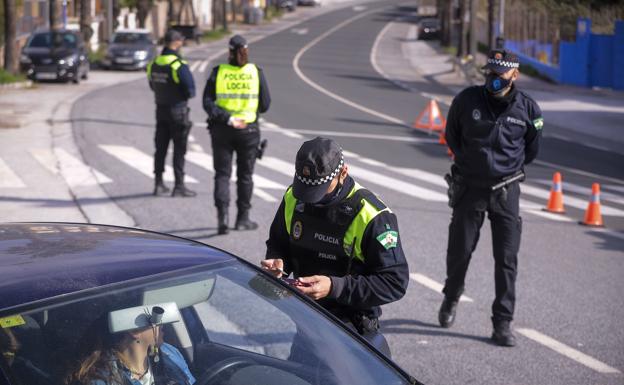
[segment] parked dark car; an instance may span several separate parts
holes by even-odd
[[[422,40],[435,39],[439,38],[440,28],[440,23],[439,19],[435,18],[427,18],[421,19],[418,23],[418,38]]]
[[[121,69],[134,70],[145,69],[148,63],[157,56],[157,48],[154,40],[149,31],[140,29],[134,30],[121,30],[116,32],[110,40],[106,55],[102,62],[103,67],[114,69]]]
[[[278,7],[279,8],[287,10],[287,11],[292,12],[296,10],[298,4],[298,0],[273,0],[277,2],[275,3]]]
[[[50,223],[0,224],[0,385],[57,385],[84,363],[79,357],[95,357],[89,341],[120,341],[127,337],[123,333],[152,328],[164,339],[164,347],[178,351],[179,360],[186,363],[198,385],[236,384],[299,385],[398,385],[419,383],[354,332],[294,288],[238,257],[195,241],[137,229],[97,225]],[[159,350],[151,346],[150,365],[159,365]],[[115,360],[115,354],[100,349],[97,356]]]
[[[72,81],[78,84],[81,79],[87,79],[89,70],[87,51],[81,36],[77,31],[63,30],[50,31],[46,30],[32,33],[21,53],[20,60],[20,68],[31,80],[47,80]]]
[[[321,0],[297,0],[298,5],[307,6],[321,6],[322,3]]]

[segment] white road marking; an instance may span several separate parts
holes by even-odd
[[[194,61],[190,66],[190,70],[191,72],[195,72],[201,63],[201,61]]]
[[[131,146],[111,145],[99,145],[100,148],[109,154],[113,156],[125,164],[138,171],[142,174],[150,178],[154,178],[153,167],[153,157]],[[165,164],[165,171],[163,175],[164,182],[174,182],[173,170],[171,166]],[[191,176],[185,175],[185,182],[190,183],[198,183],[198,181]]]
[[[319,85],[308,78],[301,70],[299,64],[301,58],[305,52],[333,33],[347,25],[355,21],[381,9],[382,8],[371,10],[350,18],[335,26],[308,43],[297,53],[292,63],[294,71],[301,79],[313,88],[322,93],[334,99],[354,108],[366,113],[377,117],[398,125],[410,127],[410,125],[403,121],[394,117],[385,114],[366,107],[335,94]]]
[[[203,62],[202,60],[200,67],[199,65],[198,71],[204,73],[208,65],[210,62],[208,60],[204,60]]]
[[[607,374],[615,374],[622,373],[617,369],[612,367],[600,361],[556,340],[533,329],[525,328],[520,328],[515,330],[524,336],[549,348],[560,354],[565,356],[600,373]]]
[[[624,185],[624,180],[619,179],[606,176],[570,167],[563,166],[556,164],[544,161],[538,159],[533,161],[533,164],[536,164],[544,166],[557,171],[561,171],[563,170],[581,175],[592,177],[603,180],[609,181],[620,185]]]
[[[281,128],[283,130],[287,130],[287,132],[293,132],[300,134],[319,136],[320,135],[324,136],[347,137],[367,139],[381,140],[396,141],[412,143],[437,143],[439,139],[429,138],[418,138],[414,137],[397,135],[377,134],[356,133],[350,132],[330,131],[308,130],[303,129]],[[278,130],[272,129],[274,131]]]
[[[308,32],[308,28],[292,28],[291,31],[292,33],[300,35],[306,35]]]
[[[560,214],[543,211],[543,207],[535,203],[521,199],[520,200],[520,208],[525,212],[548,219],[556,221],[565,222],[574,222],[576,221],[564,215]]]
[[[0,188],[22,188],[26,187],[25,183],[15,174],[5,161],[0,158]]]
[[[58,160],[51,149],[30,149],[29,152],[37,162],[49,171],[52,175],[58,175],[60,171],[58,167]]]
[[[429,201],[445,202],[448,200],[447,195],[396,179],[387,176],[383,174],[361,168],[350,163],[349,168],[350,175],[362,180],[411,196],[424,200]],[[258,164],[262,166],[268,167],[274,170],[290,177],[294,176],[294,165],[290,163],[274,157],[264,157]]]
[[[298,139],[302,139],[305,137],[304,136],[298,133],[291,130],[285,129],[282,128],[276,125],[266,122],[268,123],[261,124],[261,128],[263,131],[270,132],[276,132],[284,135],[291,138]]]
[[[271,203],[278,202],[278,199],[274,197],[270,194],[262,190],[263,188],[274,189],[285,191],[287,187],[283,185],[261,176],[254,173],[253,177],[254,185],[253,194],[266,201]],[[214,173],[213,159],[211,155],[204,152],[189,151],[186,155],[187,160],[212,173]],[[236,170],[236,166],[233,164],[232,171],[231,181],[235,181]]]
[[[442,294],[443,285],[426,276],[419,273],[410,273],[410,278],[416,282],[438,293]],[[464,295],[461,295],[460,302],[474,302],[474,300]]]
[[[548,190],[543,189],[531,186],[526,184],[521,186],[522,193],[530,195],[544,200],[545,204],[548,200],[550,194]],[[590,198],[589,194],[586,201],[578,198],[567,196],[564,197],[564,205],[577,208],[582,210],[586,210]],[[616,216],[624,216],[624,211],[616,208],[601,204],[601,212],[603,215]]]
[[[567,198],[565,196],[566,192],[572,192],[583,196],[590,197],[591,195],[591,186],[589,185],[585,187],[573,183],[567,182],[564,180],[562,184],[564,196],[564,205]],[[601,185],[602,190],[600,196],[601,201],[609,201],[617,204],[624,205],[624,199],[622,196],[611,193],[604,191],[606,186]],[[541,180],[537,180],[536,182],[543,185],[548,186],[548,190],[552,186],[552,182],[548,180],[543,179]]]
[[[367,9],[367,6],[359,5],[357,5],[352,7],[353,11],[358,12],[359,12],[363,11]]]
[[[605,186],[600,186],[608,190],[610,190],[618,192],[624,194],[624,186],[618,185],[603,185]]]
[[[64,166],[64,177],[67,183],[70,187],[87,186],[93,186],[98,184],[111,183],[112,180],[100,172],[87,165],[79,159],[70,154],[64,149],[57,147],[54,152],[58,160]]]

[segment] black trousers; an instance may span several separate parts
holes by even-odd
[[[175,185],[182,185],[184,182],[184,166],[188,137],[192,124],[189,119],[189,113],[190,109],[185,105],[177,106],[173,107],[169,106],[157,105],[156,114],[155,152],[154,159],[154,172],[156,176],[161,176],[165,169],[165,163],[169,142],[173,140],[173,166],[175,178]]]
[[[229,208],[230,198],[230,179],[232,172],[233,156],[236,152],[237,180],[237,207],[239,211],[248,211],[251,207],[251,200],[253,189],[253,175],[260,135],[258,126],[254,124],[246,129],[238,129],[222,124],[215,124],[210,130],[212,143],[213,159],[215,174],[214,202],[217,208]]]
[[[500,189],[493,192],[488,189],[468,186],[462,196],[453,209],[451,222],[449,228],[449,235],[447,253],[447,278],[443,292],[448,299],[458,299],[463,291],[466,274],[472,254],[476,247],[479,239],[480,231],[486,212],[491,224],[495,265],[495,284],[496,296],[492,306],[493,320],[512,320],[515,306],[515,284],[517,273],[517,257],[521,240],[522,220],[519,214],[519,202],[520,190],[519,183],[514,183],[506,187],[506,192]]]

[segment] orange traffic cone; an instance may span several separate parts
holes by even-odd
[[[592,183],[592,193],[590,201],[587,208],[583,222],[580,223],[587,226],[602,227],[604,226],[601,213],[600,204],[600,185],[597,183]]]
[[[565,211],[563,201],[562,178],[560,172],[555,172],[553,176],[553,182],[552,187],[550,192],[550,196],[546,207],[542,210],[548,211],[554,213],[564,213]]]
[[[439,138],[439,139],[438,143],[443,145],[447,145],[447,143],[445,137],[445,131],[440,131]]]
[[[442,115],[438,105],[435,100],[431,100],[428,104],[426,108],[419,114],[417,118],[414,122],[413,127],[419,129],[425,129],[430,132],[435,131],[443,131],[446,123],[445,119]]]

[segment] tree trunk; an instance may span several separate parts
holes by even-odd
[[[447,47],[451,45],[451,33],[453,22],[453,0],[443,0],[442,3],[443,10],[442,11],[444,22],[442,28],[442,33],[441,44]]]
[[[466,30],[467,30],[465,21],[466,9],[466,2],[471,0],[459,0],[459,16],[458,25],[457,48],[457,57],[463,58],[467,54],[466,43]]]
[[[495,21],[494,14],[495,0],[488,0],[487,10],[488,14],[488,46],[489,50],[495,49],[495,30],[494,32]]]
[[[57,1],[55,0],[50,0],[49,5],[49,24],[50,30],[56,30],[58,26],[57,23],[58,23],[57,6]]]
[[[138,0],[137,3],[137,19],[139,28],[145,28],[145,24],[148,14],[149,14],[150,4],[149,0]]]
[[[15,41],[16,35],[16,26],[15,22],[16,18],[16,5],[15,0],[3,0],[4,10],[4,37],[5,41],[4,60],[4,69],[11,73],[17,73],[17,57]]]
[[[90,40],[93,34],[93,30],[91,26],[91,0],[80,0],[80,28],[81,34],[88,48],[90,48]]]

